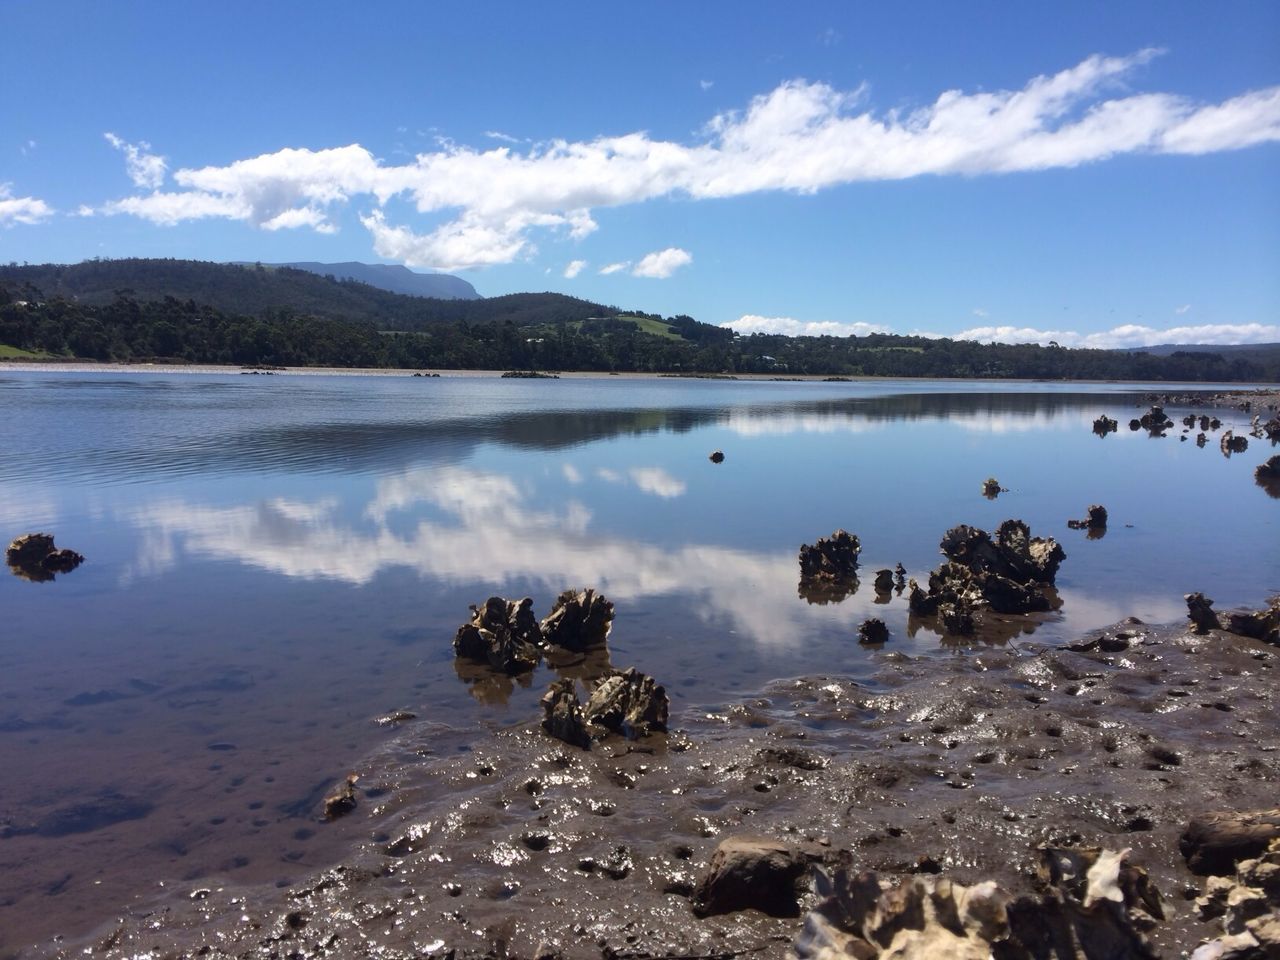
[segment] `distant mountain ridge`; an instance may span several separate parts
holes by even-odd
[[[301,270],[323,276],[332,276],[339,280],[354,280],[387,291],[404,295],[442,299],[479,299],[480,296],[471,283],[453,275],[438,273],[419,273],[401,265],[355,262],[325,263],[308,261],[270,264],[264,263],[264,267],[284,267]],[[232,262],[240,266],[254,265],[246,262]]]

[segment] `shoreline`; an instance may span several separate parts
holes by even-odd
[[[1201,636],[1180,625],[1153,627],[1131,619],[1058,647],[1023,640],[943,659],[882,652],[872,681],[823,676],[780,680],[715,710],[686,713],[667,735],[634,742],[612,738],[588,752],[549,737],[534,718],[481,738],[443,722],[414,721],[358,767],[356,820],[363,836],[340,862],[287,889],[239,887],[206,877],[128,906],[91,934],[45,946],[31,956],[69,958],[85,951],[120,960],[146,950],[169,956],[496,956],[533,957],[784,956],[802,921],[749,910],[696,919],[690,902],[715,848],[728,837],[766,837],[814,865],[872,869],[891,881],[938,874],[967,885],[993,879],[1014,893],[1030,892],[1037,849],[1045,844],[1132,850],[1131,862],[1149,871],[1170,916],[1147,934],[1162,956],[1179,956],[1222,931],[1197,918],[1190,902],[1205,886],[1178,854],[1178,838],[1189,819],[1230,805],[1239,811],[1273,806],[1280,775],[1280,726],[1275,677],[1280,651],[1266,643],[1217,630]],[[812,891],[800,895],[800,913],[816,902]]]
[[[545,371],[548,376],[513,379],[547,380],[556,379],[610,380],[698,380],[712,382],[836,383],[937,382],[1010,384],[1097,385],[1140,385],[1155,394],[1172,395],[1168,401],[1172,405],[1178,396],[1191,392],[1257,396],[1270,405],[1280,404],[1280,386],[1272,384],[1125,380],[945,377],[888,377],[861,375],[800,374],[783,376],[761,373],[741,373],[737,374],[581,371]],[[159,374],[213,375],[352,376],[399,378],[460,379],[502,378],[503,370],[424,368],[302,367],[274,367],[146,362],[128,363],[75,360],[28,360],[0,359],[0,372],[150,373]]]

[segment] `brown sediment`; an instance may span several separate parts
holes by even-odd
[[[613,737],[587,753],[548,737],[535,718],[476,741],[468,752],[432,753],[431,745],[458,736],[439,724],[407,723],[391,744],[358,768],[360,804],[345,820],[363,822],[367,832],[340,864],[290,888],[240,888],[202,880],[199,890],[170,885],[164,897],[134,905],[87,940],[63,943],[31,955],[129,957],[145,950],[172,957],[471,956],[655,957],[668,955],[782,957],[800,930],[800,920],[747,909],[697,918],[692,898],[721,842],[741,835],[792,862],[873,871],[891,881],[938,872],[965,886],[993,879],[1014,895],[1029,891],[1043,847],[1130,849],[1129,862],[1146,870],[1173,910],[1146,934],[1156,949],[1172,957],[1221,932],[1190,909],[1205,883],[1186,868],[1178,843],[1190,821],[1216,811],[1273,808],[1280,774],[1280,716],[1276,709],[1276,647],[1216,630],[1204,635],[1130,622],[1058,649],[1025,642],[959,656],[914,658],[884,653],[872,682],[820,676],[772,683],[755,698],[678,718],[672,734],[633,741]],[[797,906],[807,910],[817,899],[801,877]]]

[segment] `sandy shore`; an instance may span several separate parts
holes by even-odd
[[[949,658],[909,658],[885,649],[873,682],[821,676],[774,683],[752,699],[673,719],[673,733],[640,742],[610,740],[588,753],[550,738],[535,718],[482,740],[446,723],[417,721],[359,768],[357,811],[363,837],[336,866],[288,889],[233,887],[214,880],[168,888],[152,901],[134,903],[86,939],[34,950],[33,956],[277,957],[544,956],[583,957],[734,956],[783,957],[801,924],[750,910],[697,919],[690,898],[717,844],[731,835],[763,835],[788,845],[813,862],[875,870],[888,880],[939,872],[966,884],[993,878],[1013,892],[1027,890],[1041,844],[1132,848],[1131,861],[1149,870],[1171,916],[1148,935],[1162,956],[1182,956],[1221,929],[1196,919],[1190,902],[1205,882],[1188,871],[1177,846],[1189,818],[1227,805],[1238,810],[1274,806],[1280,780],[1280,719],[1276,698],[1277,648],[1219,631],[1203,636],[1129,621],[1061,649],[1024,642],[973,648]]]

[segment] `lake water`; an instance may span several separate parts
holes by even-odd
[[[988,642],[1057,641],[1132,615],[1157,623],[1182,619],[1184,593],[1202,589],[1222,607],[1257,604],[1280,589],[1280,504],[1252,482],[1253,468],[1273,452],[1259,439],[1235,456],[1180,440],[1181,424],[1160,440],[1126,429],[1150,386],[904,382],[797,383],[605,378],[526,381],[492,377],[264,376],[0,371],[0,539],[46,529],[88,561],[50,584],[0,576],[0,770],[0,957],[59,932],[82,933],[159,888],[228,882],[290,884],[330,862],[360,831],[357,822],[316,823],[319,797],[394,731],[372,721],[396,708],[484,731],[534,718],[551,670],[514,682],[454,663],[450,640],[472,605],[490,595],[531,596],[541,617],[565,587],[596,586],[616,604],[611,663],[638,667],[668,686],[675,716],[745,695],[773,678],[825,671],[867,677],[878,655],[855,642],[858,623],[877,615],[891,630],[889,648],[913,655],[967,656],[973,648],[908,625],[906,596],[876,596],[873,571],[901,563],[921,581],[938,564],[940,535],[962,521],[991,530],[1011,516],[1065,545],[1056,610],[1012,625]],[[843,526],[862,541],[862,588],[840,603],[811,604],[797,593],[797,548]],[[1065,527],[1093,502],[1108,506],[1111,528],[1100,540]],[[1121,420],[1121,432],[1099,439],[1089,428],[1101,412]],[[988,475],[1010,488],[993,502],[979,495]],[[1248,415],[1227,409],[1223,426],[1247,429]]]

